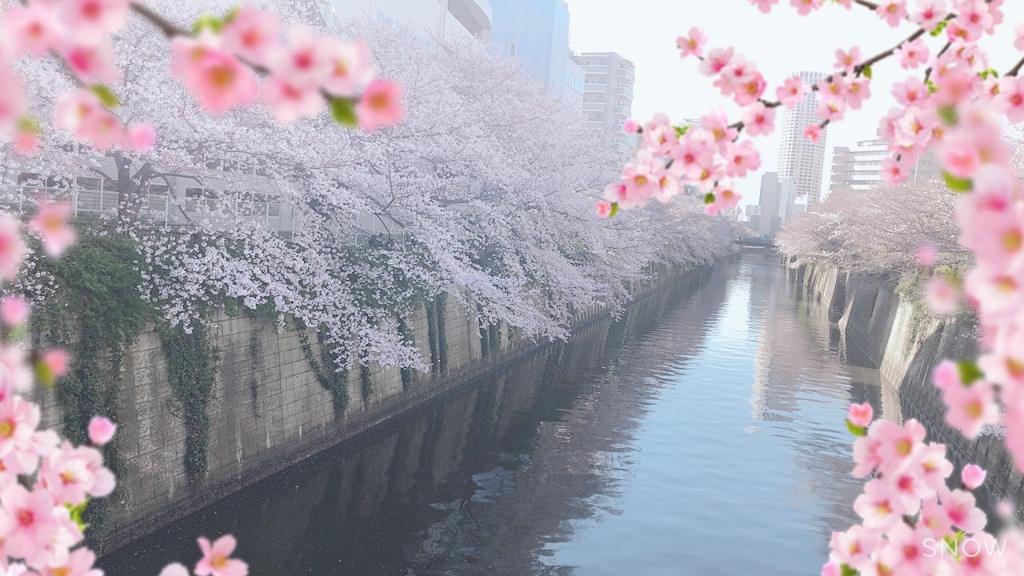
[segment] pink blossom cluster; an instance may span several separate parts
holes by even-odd
[[[196,36],[174,29],[172,72],[181,79],[203,108],[216,115],[238,106],[248,106],[260,98],[280,122],[319,115],[328,103],[335,120],[369,130],[396,124],[404,116],[399,85],[373,76],[369,52],[363,42],[346,43],[336,38],[316,36],[308,27],[292,26],[287,44],[281,39],[277,15],[244,5],[221,19],[207,17],[199,22]],[[61,96],[56,103],[53,124],[101,151],[117,147],[125,150],[146,151],[154,146],[156,135],[151,125],[140,123],[125,124],[115,113],[120,101],[108,86],[122,78],[111,39],[125,24],[134,4],[129,0],[31,0],[0,11],[0,106],[0,143],[12,141],[16,153],[32,155],[38,148],[42,126],[30,113],[31,102],[15,69],[18,59],[55,56],[72,73],[79,87]],[[257,73],[268,76],[262,86]],[[160,22],[166,34],[171,24]]]
[[[854,445],[855,477],[869,477],[864,492],[854,503],[854,509],[863,521],[843,532],[833,532],[829,560],[823,569],[822,576],[840,576],[853,573],[868,576],[897,575],[920,576],[940,574],[955,575],[996,575],[1024,573],[1024,532],[1009,530],[998,538],[984,531],[988,517],[978,508],[972,491],[983,484],[986,473],[974,464],[964,466],[959,484],[951,488],[948,483],[955,467],[947,458],[945,445],[925,442],[925,428],[915,420],[909,420],[902,425],[880,419],[873,422],[870,404],[851,406],[848,425],[859,436]],[[972,546],[958,545],[969,540]]]
[[[609,186],[597,212],[602,216],[643,205],[651,196],[664,200],[678,193],[681,182],[705,190],[710,213],[727,206],[725,178],[739,178],[758,164],[755,150],[741,138],[743,130],[754,136],[773,131],[771,110],[800,103],[810,91],[816,92],[819,122],[805,128],[805,137],[817,141],[829,123],[841,120],[871,96],[874,67],[891,58],[908,74],[892,83],[890,91],[898,104],[881,120],[880,131],[890,154],[882,163],[883,181],[894,186],[904,182],[923,155],[933,150],[941,160],[947,184],[961,195],[953,215],[961,232],[959,243],[974,253],[977,264],[962,277],[955,271],[936,269],[943,255],[925,247],[918,256],[920,266],[933,270],[925,298],[934,313],[951,314],[964,302],[977,309],[982,329],[982,356],[976,361],[942,362],[933,378],[947,406],[946,422],[971,439],[988,426],[1004,425],[1006,443],[1020,470],[1024,470],[1024,191],[1003,136],[1004,126],[1024,122],[1024,80],[1018,78],[1024,59],[1002,76],[992,68],[979,40],[994,33],[1003,21],[1003,0],[886,0],[879,2],[839,0],[843,8],[868,7],[890,27],[911,23],[914,32],[888,51],[868,57],[857,47],[837,50],[834,74],[808,87],[796,76],[776,88],[774,102],[762,96],[768,90],[755,67],[729,47],[705,51],[706,35],[696,27],[676,41],[682,57],[698,58],[701,70],[723,94],[742,108],[741,117],[732,123],[719,113],[704,117],[698,126],[674,127],[661,115],[642,127],[632,122],[626,129],[642,133],[642,146],[635,162],[625,166],[621,180]],[[832,559],[824,574],[1023,574],[1024,537],[1012,530],[1004,539],[1014,553],[991,557],[936,558],[924,553],[922,542],[929,538],[949,541],[969,535],[988,541],[993,537],[983,533],[985,521],[968,490],[976,484],[977,470],[968,467],[964,490],[945,487],[952,468],[941,445],[925,444],[925,429],[918,423],[869,422],[862,412],[851,412],[850,429],[865,433],[855,446],[857,476],[872,476],[854,507],[865,522],[834,538]],[[790,4],[802,15],[824,7],[824,0],[791,0]],[[779,0],[750,0],[761,11],[768,12]],[[1024,27],[1017,27],[1015,49],[1024,52]]]
[[[281,37],[281,24],[275,14],[246,6],[228,14],[220,27],[207,26],[195,37],[177,36],[172,42],[172,72],[179,77],[208,112],[218,115],[236,106],[248,106],[259,97],[279,121],[287,123],[319,115],[329,102],[335,114],[338,107],[350,108],[357,102],[353,113],[361,129],[370,130],[399,123],[403,115],[400,86],[392,82],[374,77],[369,50],[363,41],[347,43],[333,37],[319,36],[309,27],[294,24],[288,31],[288,44]],[[268,77],[261,87],[256,71],[264,72]]]
[[[110,109],[113,96],[104,86],[121,78],[110,37],[124,27],[130,7],[130,0],[32,0],[0,11],[0,86],[5,87],[0,93],[0,142],[13,141],[15,151],[25,155],[37,151],[42,127],[31,115],[29,101],[23,85],[14,68],[18,58],[41,58],[53,55],[73,74],[81,88],[63,96],[56,105],[54,123],[58,127],[69,131],[77,138],[103,150],[116,146],[126,149],[145,150],[152,146],[155,137],[152,128],[145,124],[124,124]]]
[[[102,576],[103,572],[93,566],[97,555],[82,544],[86,527],[80,517],[91,499],[105,497],[112,493],[116,484],[114,474],[104,466],[101,447],[112,441],[116,432],[116,425],[105,417],[93,417],[87,431],[91,446],[74,446],[52,430],[39,428],[41,417],[39,406],[20,395],[31,390],[35,378],[45,385],[52,385],[69,371],[69,356],[61,349],[44,350],[33,357],[15,337],[29,319],[30,307],[22,297],[10,295],[0,300],[0,321],[4,338],[0,343],[0,573],[9,575],[70,576]],[[67,204],[50,203],[42,205],[27,228],[39,238],[48,254],[57,257],[75,242],[75,233],[67,221],[70,214]],[[196,576],[244,576],[249,572],[246,563],[230,557],[235,547],[234,537],[225,535],[212,544],[205,538],[198,539],[203,556],[194,568]],[[0,283],[15,280],[28,253],[21,222],[9,213],[0,212]],[[171,564],[162,571],[161,576],[180,576],[190,574],[181,564]]]

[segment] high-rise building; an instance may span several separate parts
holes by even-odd
[[[820,200],[826,144],[827,128],[822,131],[822,135],[818,142],[813,142],[804,136],[805,129],[812,124],[820,123],[817,113],[817,94],[811,91],[804,100],[792,109],[784,109],[781,117],[780,128],[781,139],[778,167],[778,175],[780,179],[792,179],[797,197],[807,197],[807,205],[813,205]],[[827,77],[825,73],[807,72],[800,72],[799,75],[807,85],[812,85]]]
[[[490,38],[493,20],[489,0],[442,0],[426,2],[422,0],[316,0],[325,19],[333,25],[356,20],[365,19],[407,29],[429,36],[476,37],[486,42]]]
[[[565,0],[479,0],[489,2],[493,9],[493,27],[490,40],[497,52],[514,58],[522,62],[526,70],[548,86],[556,96],[564,94],[567,86],[566,74],[571,55],[569,48],[569,10]]]
[[[624,128],[625,121],[631,117],[635,71],[633,63],[613,51],[599,53],[583,53],[575,56],[574,60],[580,65],[586,74],[584,87],[583,116],[587,127],[602,134],[616,156],[615,161],[621,164],[633,157],[637,147],[636,135],[625,135]]]
[[[773,236],[781,227],[786,220],[800,212],[796,203],[796,190],[793,181],[787,178],[781,179],[779,174],[774,172],[767,172],[762,176],[760,190],[759,202],[756,212],[756,221],[751,220],[751,227],[762,236]]]
[[[832,161],[832,172],[829,190],[829,194],[836,192],[868,190],[882,184],[882,162],[890,156],[887,143],[877,138],[870,140],[856,141],[853,146],[838,146],[834,149]],[[931,152],[919,159],[909,172],[908,181],[913,182],[922,174],[937,169],[934,165],[938,161]]]

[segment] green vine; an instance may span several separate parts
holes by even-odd
[[[250,378],[249,382],[252,404],[252,408],[254,417],[259,418],[261,414],[259,408],[259,382],[257,376],[262,364],[262,347],[260,337],[260,327],[257,320],[253,318],[253,328],[250,334],[249,346],[250,362]]]
[[[437,320],[436,325],[437,329],[438,369],[438,373],[446,373],[448,369],[448,353],[446,327],[446,320],[447,296],[444,292],[437,296],[434,302],[436,309]]]
[[[331,394],[334,411],[337,416],[343,415],[348,404],[349,399],[348,386],[348,368],[343,369],[338,365],[334,355],[329,352],[318,332],[318,342],[320,346],[320,362],[316,360],[306,331],[306,327],[300,324],[296,328],[300,344],[307,362],[310,366],[318,383]]]
[[[414,335],[404,316],[399,315],[397,325],[398,332],[402,340],[403,344],[410,345],[414,345]],[[402,367],[400,371],[403,392],[407,391],[412,386],[414,377],[414,369],[407,367]]]
[[[202,482],[208,470],[208,451],[210,423],[207,408],[212,395],[219,352],[211,343],[206,325],[199,321],[193,328],[192,333],[187,333],[180,327],[161,326],[159,330],[162,347],[168,363],[168,377],[175,399],[181,404],[186,434],[184,463],[190,484],[196,485]]]
[[[68,375],[57,384],[56,393],[61,412],[63,436],[76,444],[88,444],[87,425],[93,416],[101,415],[119,422],[117,406],[124,356],[144,326],[156,316],[154,308],[142,299],[139,290],[141,257],[131,240],[120,236],[85,236],[60,259],[42,259],[37,263],[38,271],[53,278],[53,291],[35,311],[33,329],[36,342],[50,342],[68,350],[71,358]],[[85,519],[96,530],[102,530],[108,499],[101,499],[87,509]],[[116,439],[104,449],[106,465],[120,477],[125,471],[119,457],[119,443]]]
[[[364,403],[368,403],[373,391],[370,367],[366,364],[360,363],[360,379],[362,396]]]

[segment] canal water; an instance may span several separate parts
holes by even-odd
[[[154,575],[169,561],[197,561],[196,536],[234,533],[240,541],[238,553],[258,576],[297,575],[407,576],[446,575],[816,575],[827,556],[829,535],[856,522],[851,506],[862,485],[852,477],[851,437],[843,424],[849,403],[879,399],[877,372],[848,365],[835,335],[772,256],[747,252],[635,303],[618,322],[600,321],[583,328],[569,343],[554,344],[508,370],[496,373],[311,461],[273,477],[100,561],[109,576]]]

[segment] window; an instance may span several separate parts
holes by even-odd
[[[516,56],[517,45],[517,41],[513,39],[513,40],[510,41],[509,54],[512,58]]]
[[[76,180],[79,187],[85,190],[101,190],[101,178],[79,177]]]

